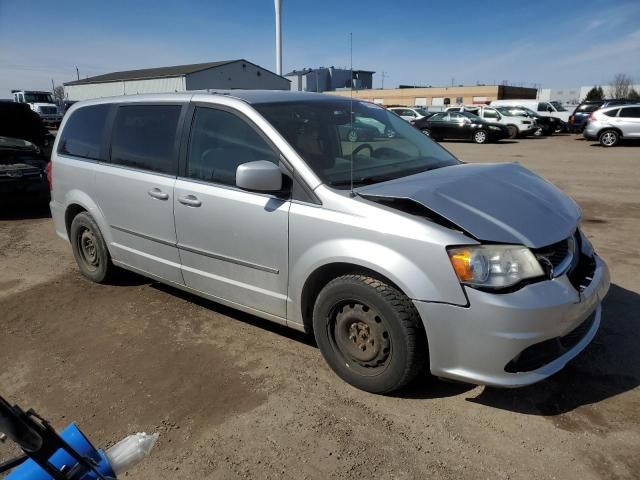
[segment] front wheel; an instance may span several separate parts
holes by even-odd
[[[612,147],[616,145],[619,141],[619,134],[614,130],[606,130],[601,132],[598,139],[600,144],[605,147]]]
[[[363,275],[352,274],[339,277],[328,283],[319,294],[314,307],[313,322],[315,338],[323,356],[331,368],[345,381],[358,388],[373,393],[389,393],[405,386],[423,370],[427,359],[427,342],[425,333],[418,314],[413,304],[402,292],[382,281]]]
[[[427,136],[430,137],[432,136],[431,131],[429,128],[425,128],[421,129],[421,132]]]
[[[473,141],[478,144],[483,144],[487,143],[488,139],[488,135],[486,131],[484,130],[478,130],[474,132],[473,137]]]
[[[348,134],[348,141],[353,142],[357,142],[358,140],[358,135],[357,131],[353,130],[350,130]]]

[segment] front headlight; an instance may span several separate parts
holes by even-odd
[[[526,247],[513,245],[480,245],[478,246],[452,247],[447,249],[451,263],[461,283],[476,287],[501,288],[513,286],[523,280],[543,276],[544,272],[538,261],[530,250]]]
[[[501,130],[500,127],[495,126],[491,125],[490,124],[489,129],[498,131]]]

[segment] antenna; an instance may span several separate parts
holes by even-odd
[[[384,89],[384,80],[389,77],[388,73],[384,71],[382,71],[381,74],[381,89],[385,90]]]
[[[353,35],[350,31],[350,74],[351,78],[350,93],[350,132],[353,131]],[[351,197],[355,197],[354,191],[353,172],[354,162],[354,158],[353,154],[354,146],[352,141],[350,157],[351,157],[350,168],[350,191]]]

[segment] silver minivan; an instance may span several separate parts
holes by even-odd
[[[352,385],[371,392],[386,393],[401,388],[427,368],[433,375],[471,383],[510,387],[532,384],[558,371],[591,342],[601,322],[601,302],[609,287],[609,271],[579,228],[581,212],[578,206],[553,185],[517,164],[465,164],[396,115],[372,103],[303,92],[233,91],[130,96],[75,103],[64,119],[51,156],[52,214],[58,235],[70,242],[81,273],[95,282],[107,282],[119,267],[313,335],[323,356],[337,374]],[[353,142],[339,132],[357,123],[379,125],[366,140]]]

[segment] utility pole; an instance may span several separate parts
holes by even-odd
[[[388,78],[389,76],[387,72],[383,71],[381,73],[381,89],[384,89],[384,84],[385,78]]]
[[[282,0],[274,0],[275,12],[275,22],[276,50],[276,72],[278,75],[282,75],[282,50],[281,27],[281,8]]]
[[[77,80],[79,81],[79,70],[77,65],[75,65],[76,72],[77,76]]]

